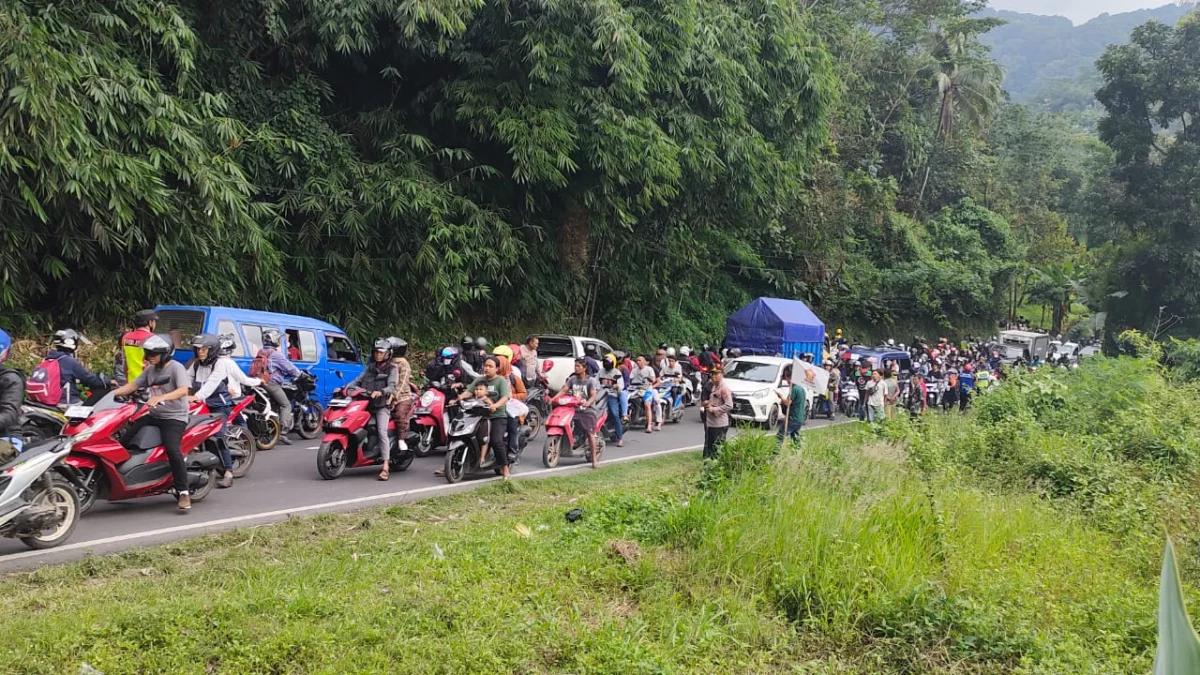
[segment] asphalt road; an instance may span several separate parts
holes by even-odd
[[[316,451],[319,441],[293,440],[293,444],[258,453],[250,473],[229,489],[217,489],[187,512],[177,510],[172,496],[165,496],[115,503],[100,502],[80,522],[69,541],[56,549],[32,552],[17,540],[0,539],[0,571],[12,571],[76,559],[90,553],[99,555],[176,540],[208,532],[233,529],[328,511],[348,511],[384,504],[399,503],[475,487],[497,479],[490,470],[453,487],[432,472],[444,464],[443,453],[416,459],[406,472],[392,474],[390,482],[377,481],[378,468],[349,469],[338,480],[326,481],[317,474]],[[640,430],[627,434],[623,449],[608,443],[599,470],[606,464],[699,449],[703,441],[703,430],[695,410],[689,410],[681,423],[665,425],[663,433],[646,434]],[[582,459],[564,458],[556,469],[546,469],[540,460],[545,435],[544,431],[527,446],[522,463],[512,470],[516,479],[592,470]],[[812,427],[828,425],[827,421],[814,421]]]

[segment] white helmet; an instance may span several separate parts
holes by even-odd
[[[667,348],[666,353],[668,357],[674,357],[676,356],[676,352],[675,348],[671,347]]]
[[[691,355],[692,351],[690,347],[685,345],[680,348],[679,353],[682,357],[687,357]]]
[[[887,342],[888,346],[895,346],[895,342],[894,339],[888,339]]]

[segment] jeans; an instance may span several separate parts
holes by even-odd
[[[211,414],[221,414],[221,427],[216,437],[220,457],[226,471],[232,471],[233,467],[233,462],[231,454],[226,441],[228,435],[227,432],[228,418],[231,407],[214,407],[209,409]]]
[[[865,391],[859,390],[858,413],[858,417],[860,421],[866,420],[868,411],[867,398]]]
[[[618,441],[622,440],[624,431],[622,418],[619,414],[623,404],[617,397],[607,397],[607,403],[608,413],[610,418],[614,424],[615,432],[615,437]]]
[[[264,387],[267,392],[269,397],[279,416],[281,434],[292,431],[293,418],[291,402],[289,400],[286,393],[280,385],[271,383],[264,383]]]
[[[185,459],[181,451],[181,442],[188,423],[182,420],[158,418],[147,415],[144,419],[147,426],[154,426],[159,429],[167,456],[173,477],[173,486],[178,495],[187,494],[189,490],[189,483]]]
[[[619,394],[619,417],[622,418],[628,417],[629,411],[628,403],[629,397],[628,391],[622,390]]]
[[[508,452],[509,464],[512,464],[518,457],[520,445],[520,424],[518,419],[511,416],[507,418],[506,431],[506,439]]]
[[[785,418],[779,421],[777,435],[777,444],[782,445],[785,439],[785,435],[791,440],[798,443],[800,439],[800,434],[802,425],[791,421]]]
[[[508,466],[509,462],[505,437],[507,432],[507,418],[491,418],[480,423],[477,434],[477,439],[482,443],[486,442],[491,448],[495,461],[496,466]]]
[[[960,411],[965,411],[969,407],[972,390],[965,390],[960,393],[959,406]]]
[[[390,439],[388,431],[388,425],[391,418],[391,410],[385,405],[371,411],[376,425],[376,436],[379,449],[383,464],[387,464],[390,459]]]
[[[703,454],[703,459],[716,459],[720,448],[723,444],[727,435],[728,427],[710,427],[705,427],[705,438]]]

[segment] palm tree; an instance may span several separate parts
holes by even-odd
[[[938,141],[944,143],[952,138],[956,125],[963,125],[972,130],[980,130],[994,118],[1003,98],[1004,69],[992,60],[976,38],[979,33],[990,28],[992,23],[969,20],[954,23],[944,27],[937,27],[926,36],[924,46],[929,62],[922,70],[930,76],[938,91],[938,121],[936,135]],[[930,158],[917,202],[918,206],[922,203],[932,167]]]

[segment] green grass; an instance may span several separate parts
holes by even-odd
[[[83,661],[106,673],[884,673],[1147,673],[1154,646],[1155,570],[1113,536],[1082,515],[1025,489],[1002,490],[954,471],[919,471],[900,445],[856,424],[805,433],[802,452],[776,452],[773,438],[747,434],[731,443],[721,461],[704,467],[693,453],[606,467],[580,476],[511,483],[414,504],[295,520],[9,576],[0,599],[0,626],[12,637],[0,652],[0,673],[75,673]],[[563,513],[581,507],[585,518],[570,525]]]

